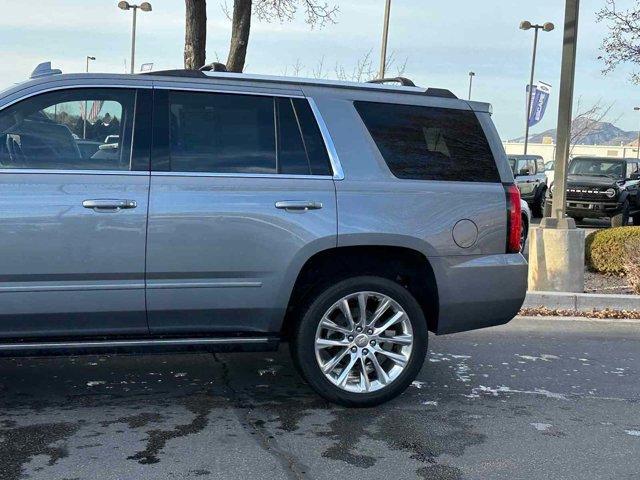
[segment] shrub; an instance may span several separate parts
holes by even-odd
[[[628,240],[625,245],[625,253],[624,264],[628,280],[635,293],[640,295],[640,238],[633,237]]]
[[[626,253],[625,244],[632,241],[640,240],[640,227],[634,226],[628,226],[605,229],[593,232],[587,236],[585,245],[586,263],[589,269],[596,272],[620,275],[626,273],[625,264],[625,255]]]

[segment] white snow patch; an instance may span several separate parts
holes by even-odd
[[[97,381],[90,381],[85,384],[90,387],[101,385],[103,385],[107,382],[105,381],[99,381],[95,380]]]
[[[188,374],[185,372],[177,372],[179,373],[175,373],[174,376],[175,378],[184,377]]]
[[[471,357],[472,356],[466,355],[453,355],[452,353],[451,357],[455,359],[470,359]]]
[[[437,406],[438,404],[438,402],[436,401],[423,401],[422,404],[423,405]]]
[[[470,398],[479,398],[480,394],[495,396],[504,393],[509,394],[513,394],[517,393],[522,394],[537,395],[560,400],[568,400],[568,398],[563,394],[548,391],[548,390],[536,388],[533,390],[521,390],[513,389],[507,386],[499,386],[494,388],[480,385],[482,386],[472,389],[471,394],[463,396]]]
[[[536,430],[541,431],[546,431],[550,429],[554,425],[543,423],[530,423],[530,425],[534,427]]]
[[[283,367],[277,365],[273,366],[272,366],[265,369],[258,370],[258,374],[261,376],[267,375],[267,374],[275,376],[278,370],[279,370]]]
[[[634,436],[640,437],[640,431],[636,430],[625,430],[625,433],[629,435]]]
[[[425,388],[427,386],[426,382],[417,381],[413,381],[411,384],[411,386],[419,389]]]
[[[555,360],[561,358],[559,357],[554,355],[546,354],[542,354],[539,356],[524,355],[518,354],[514,355],[524,360],[537,361],[539,360],[547,362],[551,360]]]

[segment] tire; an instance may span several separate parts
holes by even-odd
[[[627,226],[629,221],[629,212],[630,208],[628,200],[626,200],[623,205],[621,212],[611,217],[611,227],[616,227]]]
[[[584,217],[576,216],[571,216],[571,218],[572,218],[577,222],[582,222],[584,219]]]
[[[544,201],[546,194],[546,189],[543,189],[538,195],[533,204],[531,205],[532,217],[537,218],[543,218],[544,214],[545,201]]]
[[[320,291],[303,309],[303,315],[296,327],[290,343],[291,355],[302,376],[317,393],[328,401],[348,407],[370,407],[389,401],[402,393],[416,377],[422,367],[427,351],[427,324],[420,305],[408,291],[396,282],[378,276],[359,276],[345,279]],[[372,326],[380,328],[398,314],[399,320],[381,334],[365,327],[360,333],[350,327],[345,310],[340,307],[345,297],[355,326],[360,324],[360,293],[365,299],[366,322],[371,322],[373,315],[383,302],[390,299],[388,308]],[[319,327],[324,318],[329,318],[342,331]],[[382,350],[405,359],[404,365],[379,352]],[[316,345],[317,338],[322,342],[340,342],[340,346],[322,347]],[[393,333],[397,342],[411,342],[411,346],[383,341]],[[373,359],[385,373],[381,375],[373,363]],[[320,362],[329,369],[327,374],[323,373]],[[353,365],[348,374],[344,374],[345,366]],[[331,368],[332,360],[342,358]],[[370,339],[367,334],[373,331]]]
[[[639,213],[632,216],[633,221],[633,225],[636,226],[640,226],[640,213]]]
[[[543,209],[544,217],[551,217],[552,209],[552,200],[546,197],[543,200]]]
[[[528,236],[529,224],[526,215],[522,215],[522,228],[520,242],[520,252],[522,253],[524,250]]]

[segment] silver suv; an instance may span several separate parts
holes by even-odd
[[[45,63],[35,70],[32,79],[0,93],[0,352],[11,355],[208,350],[268,350],[288,341],[295,364],[309,384],[327,400],[350,406],[376,405],[401,393],[419,373],[427,351],[427,333],[444,334],[503,324],[516,315],[525,296],[527,263],[519,251],[521,220],[519,194],[487,104],[460,100],[446,90],[417,88],[403,79],[403,85],[350,83],[193,71],[165,71],[148,75],[62,74]]]

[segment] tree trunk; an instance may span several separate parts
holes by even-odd
[[[228,71],[241,73],[244,69],[250,30],[252,7],[252,0],[234,0],[234,5],[232,21],[232,31],[229,54],[226,66]]]
[[[186,8],[185,42],[184,55],[184,67],[187,69],[198,69],[204,65],[206,60],[206,0],[185,0]]]

